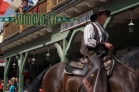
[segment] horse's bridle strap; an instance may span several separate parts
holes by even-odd
[[[133,73],[139,77],[139,75],[135,72],[133,71],[122,63],[120,62],[122,61],[118,60],[109,50],[109,52],[114,59],[119,63],[129,70],[129,71]]]

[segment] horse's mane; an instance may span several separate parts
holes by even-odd
[[[134,69],[139,69],[139,50],[135,50],[137,51],[133,51],[126,54],[122,56],[118,57],[118,58],[121,62],[122,63],[128,66],[133,68]]]

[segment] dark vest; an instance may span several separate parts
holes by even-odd
[[[101,53],[103,51],[103,47],[98,47],[94,48],[86,46],[84,42],[84,33],[83,35],[82,42],[80,50],[80,53],[84,55],[85,56],[91,57],[96,56],[97,53]],[[100,41],[98,30],[94,24],[93,23],[93,22],[88,23],[90,24],[91,23],[94,29],[95,34],[94,38],[96,41]],[[103,34],[103,33],[102,32],[102,34]]]

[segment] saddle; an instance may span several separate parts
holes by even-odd
[[[80,58],[80,59],[76,61],[72,60],[73,61],[68,62],[64,69],[64,71],[66,74],[80,76],[84,76],[87,71],[90,67],[93,67],[91,66],[90,65],[90,60],[87,58]],[[103,60],[105,68],[106,68],[107,72],[107,76],[109,76],[112,72],[114,66],[114,62],[113,58],[112,60],[110,56],[106,56],[101,60]]]

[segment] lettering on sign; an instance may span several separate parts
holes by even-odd
[[[70,28],[80,24],[84,22],[88,22],[86,21],[90,20],[90,17],[93,13],[93,11],[90,11],[88,12],[77,17],[75,18],[78,19],[78,20],[65,23],[62,23],[61,26],[61,31],[63,31]]]

